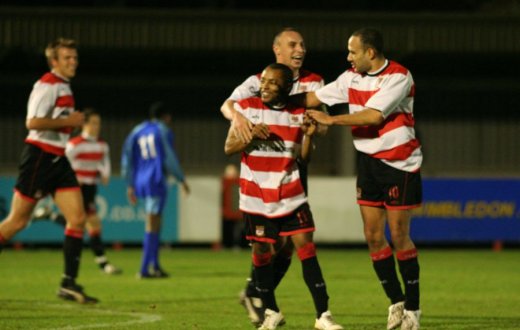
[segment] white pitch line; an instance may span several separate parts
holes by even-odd
[[[88,329],[98,328],[119,327],[147,323],[159,322],[163,318],[159,315],[155,314],[138,313],[109,310],[88,309],[88,311],[96,314],[113,315],[117,315],[133,317],[137,317],[138,319],[131,320],[127,321],[104,323],[94,323],[86,325],[70,326],[63,327],[57,328],[47,328],[47,330],[65,330]],[[70,309],[74,307],[65,305],[51,305],[45,304],[46,308],[47,307],[62,309]]]

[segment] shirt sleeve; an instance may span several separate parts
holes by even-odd
[[[323,103],[329,106],[342,103],[349,103],[348,91],[348,87],[349,73],[348,71],[340,75],[335,81],[328,84],[317,90],[315,93],[318,99]]]
[[[29,97],[28,106],[27,119],[36,118],[42,118],[49,117],[52,113],[57,97],[57,91],[52,85],[38,82],[40,83],[36,83]]]
[[[260,88],[260,81],[256,75],[248,77],[240,86],[236,87],[228,99],[235,101],[251,97],[258,95]]]
[[[382,81],[377,92],[366,102],[365,106],[368,108],[372,108],[381,111],[384,118],[385,118],[396,110],[398,106],[410,93],[411,88],[413,84],[413,81],[410,74],[397,74],[386,75]]]
[[[102,177],[110,178],[111,174],[111,168],[110,153],[110,149],[107,143],[103,143],[104,147],[104,154],[102,159],[99,165],[98,170],[100,173]]]
[[[121,162],[121,175],[125,180],[128,186],[133,186],[133,176],[134,168],[132,154],[133,147],[135,138],[134,131],[127,137],[123,146]]]
[[[164,146],[165,158],[165,166],[167,173],[174,176],[179,182],[185,182],[185,177],[179,161],[173,146],[173,133],[169,129],[162,125],[161,124],[160,134],[162,145]]]

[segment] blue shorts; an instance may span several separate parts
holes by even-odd
[[[148,196],[141,198],[141,199],[144,204],[145,213],[158,215],[162,214],[162,212],[166,203],[167,195],[165,194],[166,195],[158,196]]]

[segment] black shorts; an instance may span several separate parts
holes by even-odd
[[[65,156],[58,156],[54,154],[48,153],[37,147],[31,144],[25,144],[22,153],[21,162],[19,168],[19,175],[15,187],[16,191],[24,197],[34,201],[40,199],[48,194],[54,194],[57,190],[66,189],[79,189],[79,184],[68,160]]]
[[[95,198],[97,194],[97,185],[93,184],[85,184],[81,185],[81,191],[83,198],[83,203],[85,212],[90,215],[96,213],[97,211],[95,200]]]
[[[259,215],[244,213],[243,217],[246,223],[246,239],[260,242],[275,243],[279,236],[291,236],[300,233],[311,232],[315,231],[315,227],[312,214],[308,204],[304,203],[289,215],[277,218],[269,218]]]
[[[409,209],[419,207],[422,202],[422,184],[420,172],[408,172],[396,169],[384,163],[380,160],[372,157],[364,153],[358,152],[357,202],[358,204],[362,205],[378,207],[383,207],[390,210]]]

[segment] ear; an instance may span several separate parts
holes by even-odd
[[[273,45],[273,51],[275,55],[279,55],[279,47],[275,45]]]
[[[370,47],[367,50],[368,56],[370,60],[374,60],[376,56],[376,53],[374,49]]]

